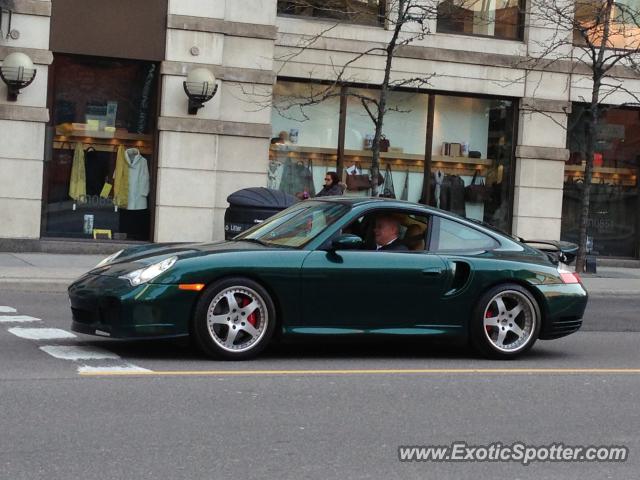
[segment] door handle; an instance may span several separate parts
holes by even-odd
[[[443,273],[443,269],[439,267],[434,267],[430,268],[426,268],[422,270],[422,274],[425,276],[438,276],[442,274]]]

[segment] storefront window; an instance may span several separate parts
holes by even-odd
[[[510,232],[512,160],[514,124],[514,106],[513,101],[437,95],[435,102],[433,142],[432,147],[432,179],[430,204],[473,219],[487,222],[504,231]]]
[[[155,121],[157,67],[156,63],[55,54],[53,66],[50,141],[45,164],[45,188],[44,231],[47,236],[101,239],[150,240],[150,220],[149,197],[152,185],[151,177],[154,167],[153,136]]]
[[[272,135],[268,173],[268,187],[303,198],[313,197],[318,189],[322,186],[325,173],[330,170],[335,171],[337,162],[337,154],[340,99],[340,91],[320,84],[279,81],[275,86],[272,113]]]
[[[487,36],[501,39],[522,40],[524,0],[445,0],[437,6],[437,32]]]
[[[611,5],[610,19],[606,35],[606,47],[611,48],[636,49],[640,48],[640,0],[618,0]],[[578,25],[574,32],[574,43],[578,45],[585,44],[585,35],[595,46],[600,44],[605,34],[605,21],[596,19],[605,18],[606,9],[609,8],[607,0],[578,0],[575,5],[576,11],[575,17]]]
[[[383,25],[385,12],[386,0],[278,0],[277,8],[280,15],[290,15],[306,17],[314,17],[336,21],[342,21],[350,23],[369,25]]]
[[[638,192],[638,176],[640,172],[639,150],[640,142],[640,113],[638,109],[611,108],[603,110],[597,131],[597,139],[593,162],[593,175],[590,193],[590,210],[586,234],[591,238],[593,251],[599,255],[623,257],[633,257],[638,256],[639,237],[638,228],[640,206]],[[584,186],[584,171],[586,160],[585,130],[587,119],[586,106],[574,103],[569,123],[568,144],[571,154],[565,166],[565,178],[562,217],[562,239],[577,242],[579,238],[581,203]]]
[[[511,100],[435,95],[420,92],[392,91],[388,94],[380,148],[378,190],[380,196],[418,202],[423,198],[426,156],[431,149],[430,192],[429,204],[473,219],[487,222],[507,232],[511,229],[512,166],[515,107]],[[340,91],[320,84],[277,81],[272,118],[273,135],[270,156],[268,186],[304,198],[312,196],[322,187],[325,173],[337,169],[340,116]],[[347,196],[367,196],[371,194],[370,172],[375,125],[370,114],[375,114],[379,90],[349,87],[341,91],[346,105],[344,126],[343,177]],[[313,98],[320,102],[310,105],[300,106]],[[430,120],[433,126],[432,137],[427,133]],[[433,143],[427,145],[428,137]]]

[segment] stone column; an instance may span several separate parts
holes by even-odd
[[[513,234],[528,239],[545,239],[556,240],[560,238],[564,175],[564,163],[569,157],[569,152],[566,147],[566,132],[567,117],[571,107],[570,102],[521,98],[518,140],[516,151],[516,168],[512,230]]]
[[[154,241],[205,241],[222,239],[224,235],[224,213],[228,205],[226,199],[229,194],[241,188],[256,186],[266,186],[269,142],[271,135],[270,102],[275,75],[273,71],[273,56],[276,33],[276,0],[214,0],[207,2],[192,0],[169,0],[166,58],[161,67],[162,81],[161,111],[158,123],[159,135],[158,170]],[[217,77],[218,93],[195,115],[188,115],[187,100],[182,84],[189,70],[196,67],[207,67]]]
[[[0,40],[0,61],[12,52],[21,52],[26,54],[32,59],[37,71],[36,76],[32,84],[21,91],[16,101],[7,101],[7,88],[4,82],[0,82],[0,242],[4,239],[35,239],[40,237],[45,129],[50,116],[46,107],[47,99],[48,66],[52,63],[53,58],[49,48],[49,30],[51,11],[51,2],[45,1],[14,0],[11,30],[13,34],[6,38],[6,30]]]

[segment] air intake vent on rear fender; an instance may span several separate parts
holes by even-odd
[[[470,269],[469,265],[465,262],[459,261],[453,261],[452,264],[453,279],[450,291],[447,293],[452,293],[459,290],[464,287],[467,282],[469,278],[470,273]]]

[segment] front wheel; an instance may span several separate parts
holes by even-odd
[[[541,325],[541,318],[540,309],[535,299],[529,291],[517,284],[507,284],[494,287],[482,296],[475,309],[471,325],[471,342],[474,348],[485,357],[499,359],[511,359],[517,357],[531,348],[538,337]]]
[[[231,278],[217,282],[207,289],[199,301],[195,313],[193,330],[196,342],[203,352],[211,357],[238,360],[254,357],[267,346],[275,330],[275,307],[269,295],[263,287],[252,280],[241,278]]]

